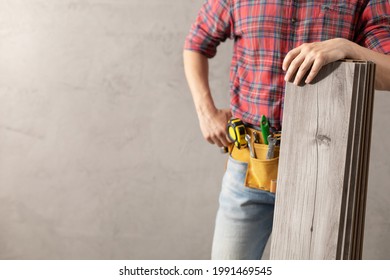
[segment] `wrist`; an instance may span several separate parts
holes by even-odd
[[[341,39],[345,41],[344,44],[344,52],[345,58],[361,60],[364,59],[361,54],[360,49],[361,47],[357,44],[353,42],[346,39]]]
[[[212,116],[216,114],[217,110],[217,109],[215,106],[213,101],[212,100],[208,100],[200,103],[197,103],[195,107],[196,107],[196,111],[199,117],[199,118],[204,117],[210,118]]]

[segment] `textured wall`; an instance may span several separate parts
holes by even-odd
[[[218,192],[225,159],[216,148],[204,142],[200,134],[193,104],[184,79],[182,63],[182,47],[184,38],[203,0],[184,1],[160,0],[14,0],[0,2],[0,259],[209,259],[215,211],[217,207]],[[390,133],[388,124],[390,97],[387,93],[379,93],[376,98],[365,252],[365,258],[390,258],[390,224],[388,216],[390,209],[389,181],[390,177],[390,148],[386,140]],[[230,43],[221,46],[218,57],[211,62],[211,79],[217,104],[223,107],[228,105],[228,71],[231,49]]]

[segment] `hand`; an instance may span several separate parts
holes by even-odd
[[[345,39],[340,38],[336,38],[320,42],[310,43],[306,43],[290,51],[286,56],[283,62],[282,70],[287,71],[285,77],[285,81],[289,82],[296,73],[294,84],[298,85],[310,69],[310,71],[304,83],[310,83],[316,76],[322,67],[327,64],[347,57],[350,51],[351,46],[351,42]]]
[[[219,147],[227,147],[231,141],[227,137],[226,127],[229,119],[233,116],[232,115],[229,109],[223,109],[219,110],[217,109],[211,113],[205,114],[199,114],[199,121],[201,130],[204,138],[211,144],[215,144]]]

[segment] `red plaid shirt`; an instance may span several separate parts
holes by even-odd
[[[217,45],[228,38],[234,39],[234,50],[230,73],[231,107],[233,115],[252,125],[259,125],[261,115],[266,115],[270,120],[271,125],[280,130],[282,117],[285,84],[282,63],[284,58],[288,51],[304,43],[320,41],[338,37],[345,38],[364,46],[382,53],[390,53],[390,7],[389,0],[353,0],[339,1],[319,0],[313,1],[291,0],[273,0],[269,1],[255,0],[206,0],[186,39],[185,49],[199,52],[210,58],[216,54]]]

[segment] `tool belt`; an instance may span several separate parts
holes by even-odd
[[[256,157],[251,157],[249,148],[238,148],[233,144],[229,147],[230,155],[235,160],[248,163],[245,182],[245,186],[275,193],[276,191],[276,186],[278,170],[279,154],[279,146],[275,146],[273,158],[267,160],[268,145],[264,144],[262,137],[258,138],[260,143],[255,143],[254,132],[261,135],[261,131],[250,127],[246,127],[246,133],[251,136],[251,144],[255,152]]]

